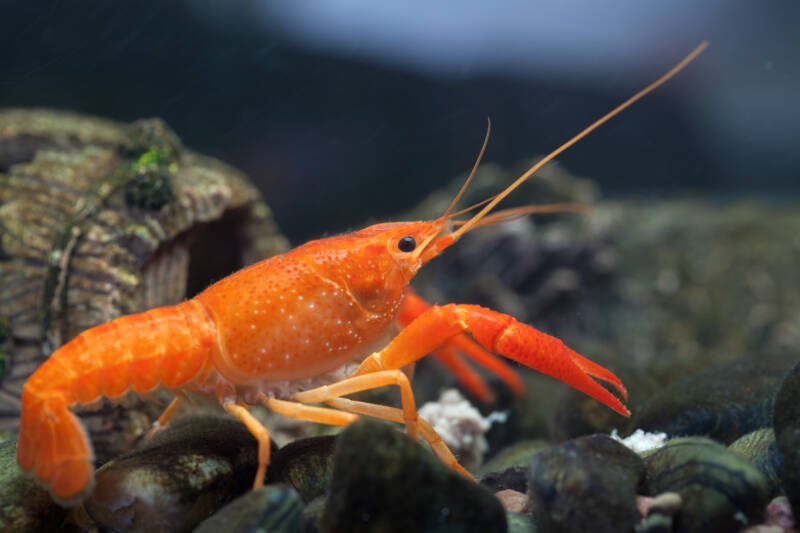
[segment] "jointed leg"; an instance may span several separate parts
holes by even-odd
[[[153,424],[153,425],[146,435],[146,440],[150,440],[156,432],[166,427],[184,400],[182,396],[175,396],[160,416]]]
[[[293,400],[304,403],[322,403],[349,394],[388,385],[398,385],[401,391],[402,413],[402,421],[405,425],[407,434],[414,439],[418,439],[418,420],[413,393],[407,376],[401,370],[385,370],[359,376],[347,378],[339,382],[295,394]]]
[[[251,432],[258,442],[258,460],[259,464],[253,487],[254,490],[262,487],[266,471],[267,466],[270,460],[270,438],[268,430],[248,411],[246,407],[237,404],[232,401],[228,401],[222,405],[226,411],[241,421]]]
[[[342,410],[401,423],[403,422],[403,410],[392,407],[356,401],[345,398],[335,398],[326,403]],[[420,432],[443,463],[467,477],[474,480],[474,476],[460,464],[439,435],[425,419],[418,418]]]
[[[358,419],[358,415],[322,407],[310,406],[295,402],[266,397],[263,393],[259,395],[259,401],[268,408],[277,413],[287,417],[300,419],[329,425],[338,426],[348,425]]]

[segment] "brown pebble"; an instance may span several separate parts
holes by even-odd
[[[510,489],[505,489],[495,493],[495,495],[501,503],[504,509],[508,512],[513,512],[522,514],[527,513],[530,508],[530,501],[527,495],[523,493]]]
[[[636,495],[636,500],[637,508],[641,517],[644,518],[647,516],[648,511],[650,507],[650,503],[653,499],[653,497],[646,496],[640,495]]]
[[[680,509],[682,505],[682,499],[679,493],[671,492],[665,492],[654,497],[650,504],[649,513],[657,513],[669,516],[674,516]]]
[[[775,497],[767,506],[765,513],[765,524],[777,526],[787,531],[792,530],[796,524],[789,501],[785,496]]]
[[[682,503],[681,497],[678,493],[670,492],[665,492],[652,497],[637,495],[637,507],[641,516],[646,518],[650,514],[662,514],[668,516],[674,516],[680,510]]]

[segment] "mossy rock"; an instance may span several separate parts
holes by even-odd
[[[185,149],[177,135],[160,119],[145,119],[126,124],[70,112],[30,109],[0,109],[0,302],[0,429],[14,429],[18,423],[19,399],[25,380],[53,351],[86,329],[124,315],[179,302],[220,277],[257,260],[285,251],[288,247],[262,197],[245,175],[228,165]],[[141,417],[108,407],[85,417],[98,459],[103,461],[126,450],[149,427],[151,411]]]
[[[729,532],[760,522],[769,496],[769,483],[762,473],[739,454],[710,439],[698,437],[673,439],[661,448],[645,458],[646,475],[644,489],[646,494],[655,495],[665,492],[676,492],[681,495],[683,503],[674,523],[676,533]]]

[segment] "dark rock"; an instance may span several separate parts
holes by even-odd
[[[746,525],[759,523],[768,498],[769,486],[765,477],[742,456],[709,439],[696,437],[675,439],[645,458],[646,476],[644,489],[647,494],[655,495],[668,491],[679,493],[683,502],[674,524],[676,533],[704,533],[736,531]]]
[[[182,418],[172,422],[168,428],[158,433],[144,447],[106,463],[96,473],[96,488],[85,504],[85,508],[102,529],[109,531],[151,531],[158,528],[172,532],[189,531],[198,523],[212,514],[230,500],[252,487],[257,464],[257,441],[241,423],[229,417],[216,416]]]
[[[479,471],[479,476],[485,476],[491,473],[503,472],[512,467],[527,467],[534,454],[551,446],[551,442],[541,439],[527,440],[518,442],[502,450],[483,465],[481,467]]]
[[[770,497],[775,495],[781,490],[781,475],[782,463],[773,428],[764,428],[744,435],[731,444],[728,449],[744,455],[765,477],[769,484]]]
[[[665,432],[671,436],[707,436],[727,444],[752,431],[770,426],[775,392],[787,369],[784,363],[769,364],[762,361],[742,360],[722,365],[680,380],[656,393],[636,414],[633,426],[652,432]]]
[[[527,478],[528,476],[527,469],[522,467],[511,467],[502,472],[493,472],[488,474],[481,479],[480,483],[493,492],[508,489],[515,490],[521,492],[527,492],[528,482]]]
[[[292,442],[281,448],[273,458],[269,466],[267,477],[267,483],[285,483],[291,485],[298,493],[305,504],[323,494],[328,488],[333,471],[335,436],[323,436],[303,439]]]
[[[636,533],[673,533],[673,517],[657,513],[644,518],[636,527]]]
[[[341,532],[354,533],[360,532],[429,531],[506,532],[505,511],[491,492],[447,467],[423,446],[413,441],[391,426],[369,420],[359,420],[340,434],[335,460],[333,477],[322,524],[322,531],[329,533]]]
[[[533,511],[541,529],[546,532],[570,532],[575,531],[614,532],[631,530],[639,519],[639,514],[636,504],[636,490],[645,471],[641,458],[623,445],[605,435],[592,435],[572,440],[536,454],[530,466],[529,490]]]
[[[537,533],[539,530],[534,521],[529,516],[513,512],[506,512],[506,518],[508,526],[508,533]]]
[[[774,409],[773,421],[777,443],[783,463],[782,476],[784,490],[791,504],[795,517],[800,517],[800,363],[798,363],[786,377],[778,393]]]
[[[47,492],[37,486],[32,479],[21,471],[16,462],[16,436],[0,443],[0,531],[10,531],[24,533],[29,532],[52,531],[56,529],[66,514],[66,510],[55,504]]]
[[[299,496],[296,491],[289,487],[280,485],[270,485],[254,491],[250,491],[225,506],[211,517],[203,522],[195,529],[193,533],[300,533],[303,529],[303,506]]]
[[[327,502],[326,496],[319,496],[304,506],[303,516],[305,520],[305,526],[304,533],[318,533],[320,530],[325,507]]]
[[[649,503],[646,515],[649,516],[652,514],[660,514],[669,516],[673,516],[677,514],[681,508],[683,504],[680,494],[673,492],[665,492],[653,497]]]

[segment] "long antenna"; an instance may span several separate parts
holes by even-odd
[[[450,234],[451,240],[456,240],[471,229],[490,211],[502,200],[543,166],[597,128],[647,94],[664,83],[687,65],[709,45],[708,41],[703,41],[681,61],[659,78],[638,92],[611,111],[600,118],[546,156],[513,182],[510,186],[496,196],[466,223],[457,230]]]
[[[443,219],[447,219],[447,218],[465,192],[472,180],[479,166],[487,146],[491,131],[491,121],[489,117],[487,117],[487,127],[483,143],[481,149],[470,173],[468,177],[463,184],[442,217]]]

